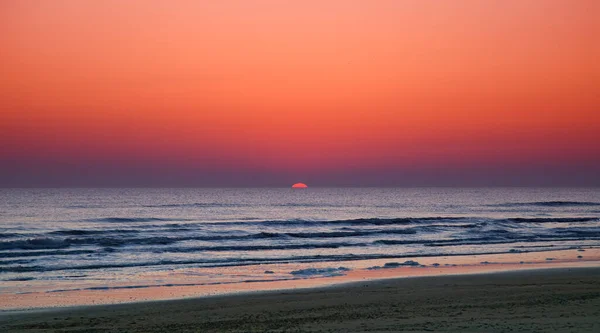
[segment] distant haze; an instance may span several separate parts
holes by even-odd
[[[211,1],[105,0],[99,1],[3,0],[0,9],[0,187],[74,186],[107,187],[132,186],[288,187],[302,181],[310,187],[329,186],[600,186],[600,45],[598,41],[600,0],[417,1],[275,1]]]

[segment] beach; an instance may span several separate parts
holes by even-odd
[[[436,188],[311,188],[300,190],[283,188],[218,189],[194,188],[186,189],[0,189],[0,310],[92,305],[210,296],[251,291],[313,287],[385,277],[475,273],[530,268],[593,265],[600,260],[600,193],[597,189],[493,188],[476,189]]]
[[[600,73],[598,41],[600,0],[560,1],[276,1],[158,1],[0,0],[0,225],[0,332],[88,332],[589,332],[600,333]]]
[[[277,331],[308,332],[396,331],[483,332],[597,332],[600,328],[600,268],[561,268],[460,275],[400,278],[350,283],[327,287],[160,301],[25,311],[3,312],[0,316],[0,331],[5,332],[249,332]]]
[[[450,332],[531,331],[586,332],[599,331],[600,259],[600,192],[596,189],[495,188],[475,189],[415,188],[309,188],[298,191],[285,188],[254,189],[5,189],[0,192],[0,296],[0,332],[81,332],[340,331],[445,331]]]

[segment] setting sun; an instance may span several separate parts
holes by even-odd
[[[306,184],[302,183],[297,183],[293,185],[292,184],[292,188],[307,188],[308,186]]]

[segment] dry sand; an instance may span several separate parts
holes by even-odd
[[[293,291],[279,291],[167,301],[81,307],[21,312],[0,312],[0,332],[248,332],[282,331],[303,332],[409,331],[414,332],[600,332],[600,268],[561,268],[498,273],[392,279]]]

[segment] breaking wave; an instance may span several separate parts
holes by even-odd
[[[573,201],[542,201],[538,202],[523,202],[507,203],[492,205],[487,206],[494,207],[521,207],[525,206],[548,207],[571,207],[594,206],[600,206],[600,202]]]

